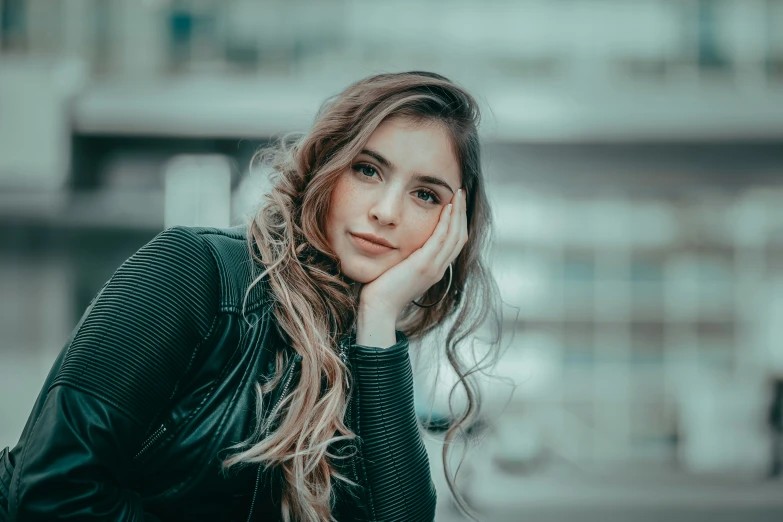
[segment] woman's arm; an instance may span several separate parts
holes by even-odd
[[[435,517],[436,491],[431,479],[427,454],[420,435],[414,405],[413,374],[409,356],[409,344],[404,332],[394,330],[394,320],[388,321],[388,315],[361,314],[357,328],[357,342],[350,350],[352,372],[356,389],[354,395],[357,416],[355,423],[360,442],[360,464],[363,469],[366,504],[372,521],[390,521],[397,520],[431,522]],[[378,341],[368,346],[360,342],[369,342],[368,337]],[[396,341],[389,346],[389,337]],[[365,334],[373,331],[371,337]]]
[[[164,231],[125,262],[116,272],[82,319],[47,390],[43,390],[18,446],[19,451],[9,493],[10,520],[54,520],[61,519],[135,521],[149,520],[138,495],[126,488],[127,478],[132,470],[133,456],[139,449],[152,422],[166,405],[200,344],[207,335],[216,314],[219,297],[217,267],[211,254],[198,235],[188,229],[178,227]]]
[[[358,389],[355,398],[358,404],[357,434],[367,483],[366,488],[372,520],[430,521],[434,519],[436,492],[431,480],[427,455],[419,434],[414,405],[412,370],[408,354],[408,339],[403,333],[395,330],[396,319],[408,303],[440,280],[467,240],[467,221],[464,195],[461,188],[441,211],[440,220],[426,243],[361,289],[357,325],[357,341],[352,352],[352,370]]]

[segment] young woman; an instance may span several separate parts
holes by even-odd
[[[414,407],[409,344],[452,318],[444,352],[467,394],[467,409],[452,415],[443,452],[476,416],[479,401],[468,374],[477,370],[459,355],[463,340],[481,326],[496,304],[497,289],[481,258],[492,222],[480,166],[477,105],[470,95],[442,76],[421,72],[375,75],[352,85],[324,105],[310,131],[290,145],[283,140],[273,159],[273,188],[250,225],[225,229],[174,227],[164,231],[125,262],[92,301],[51,370],[17,446],[0,454],[0,520],[337,520],[432,521],[436,497]]]

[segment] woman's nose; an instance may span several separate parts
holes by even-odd
[[[371,217],[378,220],[379,224],[384,225],[395,225],[399,223],[402,206],[402,199],[400,194],[396,191],[388,190],[379,195],[371,209]]]

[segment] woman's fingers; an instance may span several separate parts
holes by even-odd
[[[464,191],[457,191],[450,202],[451,208],[447,205],[443,210],[438,224],[429,239],[416,253],[423,273],[429,272],[433,278],[432,285],[441,279],[451,262],[457,257],[465,241],[467,224],[466,215],[466,203]]]
[[[420,259],[423,268],[430,266],[437,255],[441,250],[447,237],[450,226],[450,220],[454,212],[453,204],[443,207],[438,223],[435,229],[423,246],[412,255],[417,255]]]
[[[451,250],[445,263],[447,264],[452,262],[459,254],[467,239],[467,228],[466,195],[464,190],[460,190],[458,210],[455,216],[454,225],[455,223],[454,238],[454,242],[452,250]]]
[[[462,242],[463,232],[466,225],[466,219],[464,191],[458,190],[452,199],[453,209],[449,221],[449,228],[448,233],[442,248],[435,256],[434,265],[443,269],[438,273],[442,273],[458,254],[464,243]]]

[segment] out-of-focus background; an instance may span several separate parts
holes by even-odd
[[[265,178],[247,167],[256,148],[287,131],[306,131],[322,101],[355,80],[372,73],[417,69],[438,71],[468,88],[483,104],[484,165],[499,229],[491,261],[507,305],[503,326],[508,346],[498,371],[518,383],[515,392],[495,382],[486,385],[488,427],[484,442],[465,463],[460,488],[488,520],[585,521],[764,521],[783,519],[783,0],[221,0],[0,0],[0,447],[15,444],[47,371],[90,299],[125,259],[165,227],[174,224],[221,226],[240,223],[260,200]],[[442,477],[438,434],[427,435],[439,496],[438,521],[460,521]],[[430,373],[422,372],[418,389],[424,390]]]

